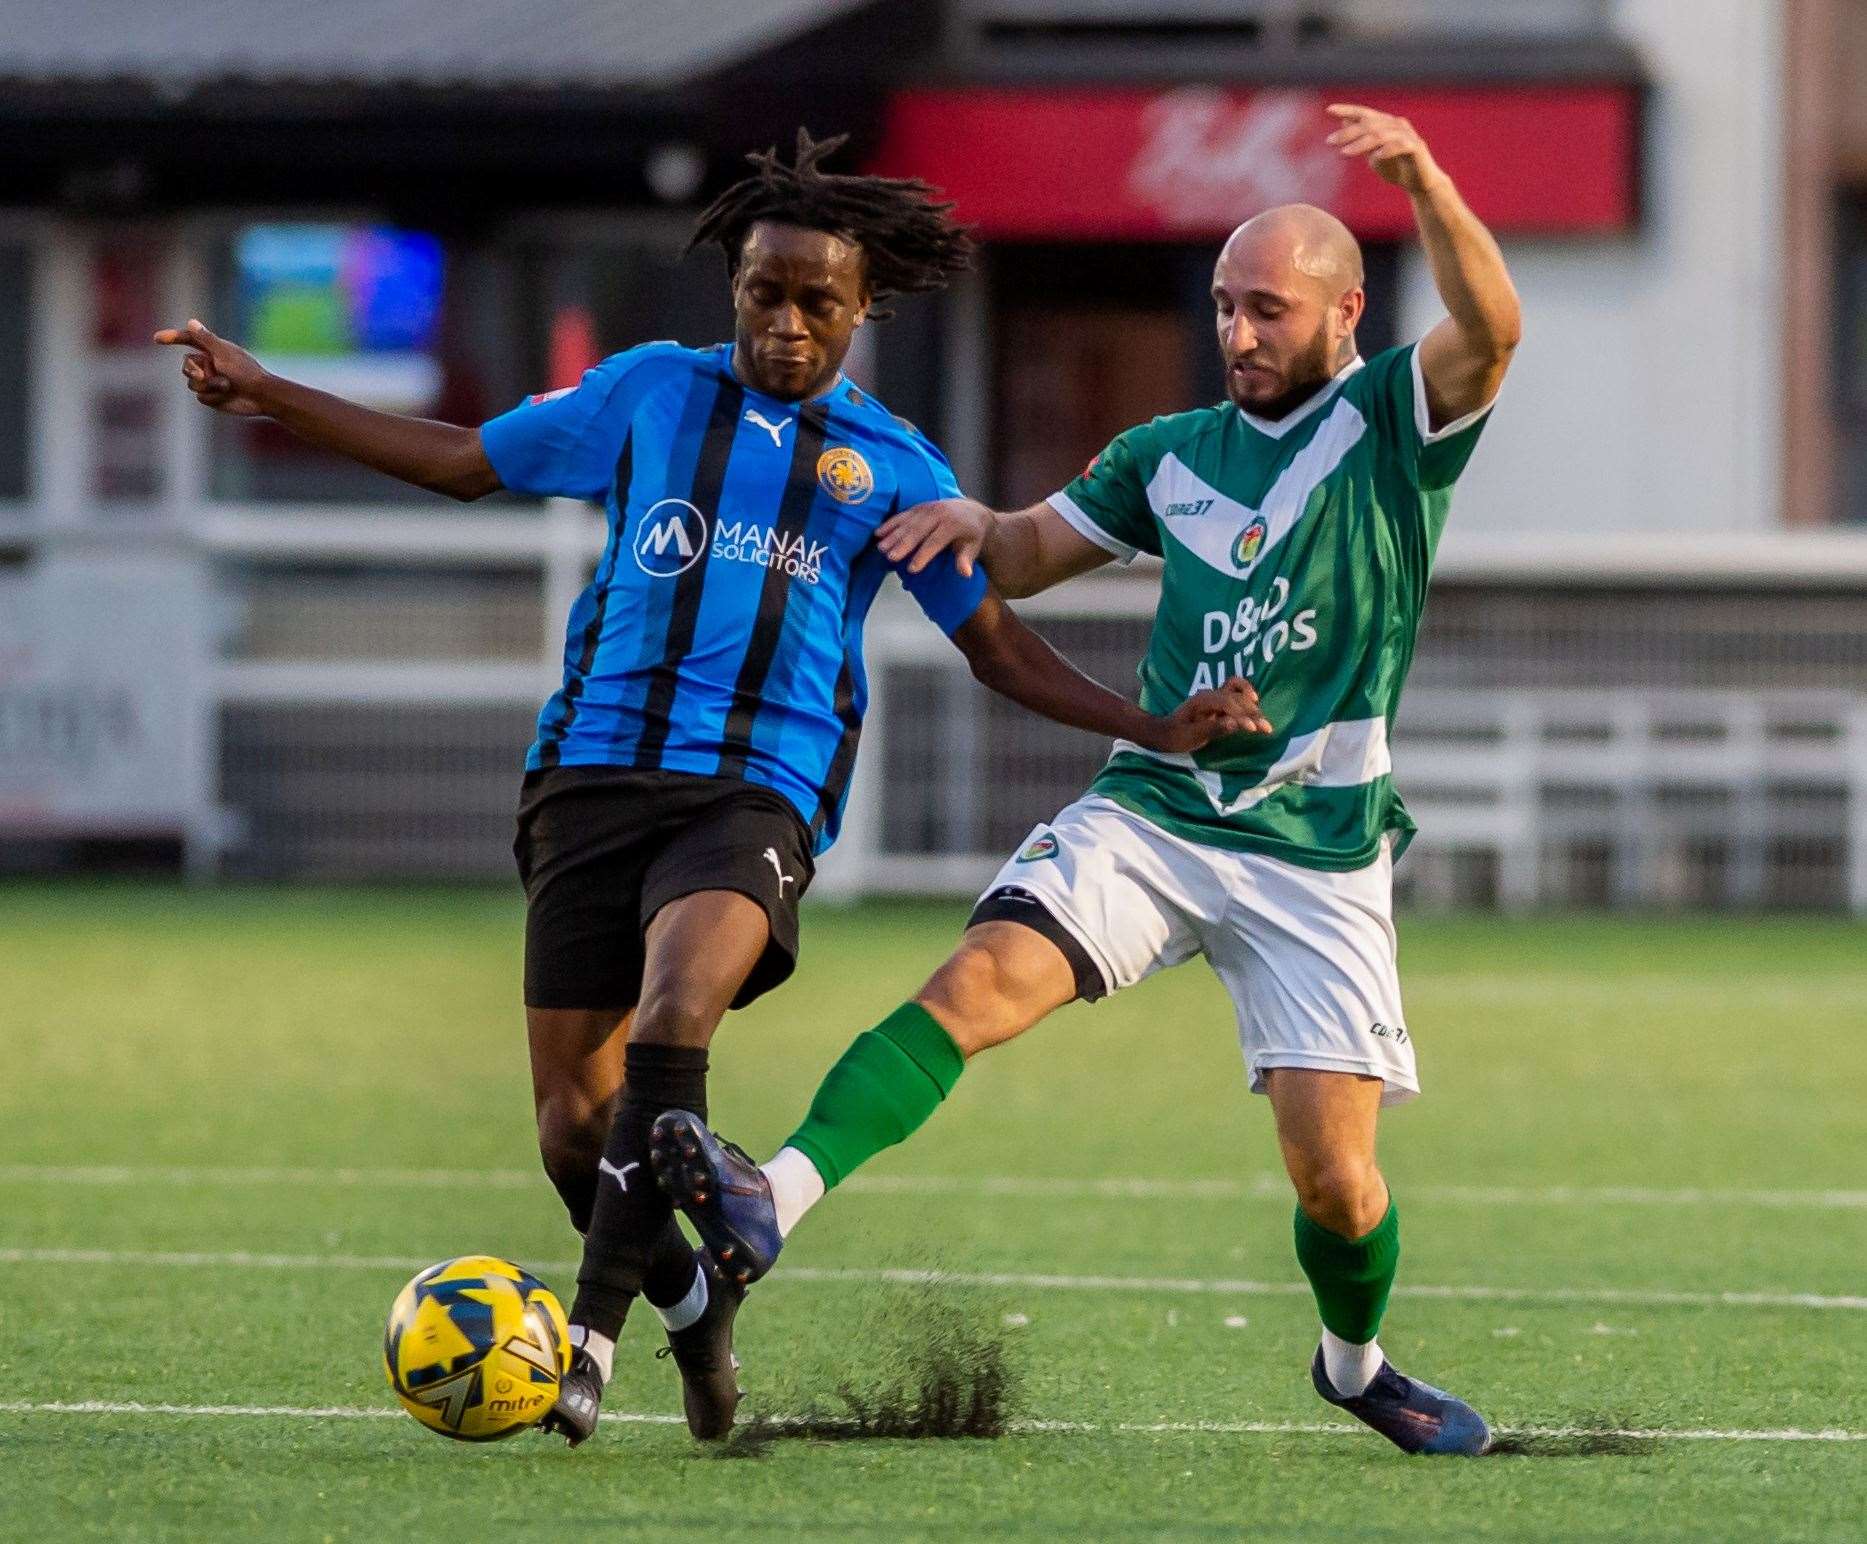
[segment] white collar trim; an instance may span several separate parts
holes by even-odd
[[[1257,431],[1273,439],[1281,439],[1324,405],[1336,394],[1349,377],[1364,367],[1364,360],[1357,354],[1323,386],[1301,405],[1277,420],[1265,419],[1241,407],[1238,411],[1246,422]]]

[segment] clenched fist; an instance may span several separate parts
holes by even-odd
[[[1271,734],[1272,726],[1260,711],[1259,698],[1254,686],[1242,677],[1232,677],[1218,687],[1191,695],[1172,714],[1156,718],[1157,732],[1150,737],[1148,748],[1156,751],[1185,754],[1202,748],[1214,741],[1238,733]]]

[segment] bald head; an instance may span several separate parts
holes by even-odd
[[[1214,267],[1213,294],[1229,395],[1242,409],[1277,419],[1304,401],[1355,357],[1354,332],[1363,308],[1363,262],[1358,242],[1340,219],[1310,204],[1290,204],[1267,210],[1239,226],[1227,240]]]
[[[1364,272],[1360,246],[1343,221],[1319,207],[1301,203],[1278,206],[1263,212],[1234,229],[1219,257],[1221,267],[1234,260],[1256,266],[1285,266],[1294,273],[1329,286],[1332,297],[1363,285]]]

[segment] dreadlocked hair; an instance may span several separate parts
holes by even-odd
[[[714,243],[724,249],[729,275],[736,274],[745,237],[755,222],[770,220],[828,232],[862,248],[867,286],[873,299],[934,291],[971,266],[975,243],[969,231],[952,220],[953,203],[938,200],[938,191],[922,180],[824,172],[820,164],[847,143],[847,134],[816,141],[800,127],[794,162],[786,164],[775,147],[746,156],[756,171],[730,186],[701,214],[686,252]]]

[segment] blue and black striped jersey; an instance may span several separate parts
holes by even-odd
[[[734,778],[773,788],[795,805],[821,851],[835,840],[868,694],[862,656],[863,619],[891,568],[874,544],[874,530],[889,516],[916,503],[959,494],[949,465],[928,440],[846,379],[808,403],[782,402],[746,387],[733,373],[731,344],[702,350],[655,342],[610,357],[573,388],[530,399],[480,429],[486,453],[503,484],[516,492],[606,501],[610,535],[591,584],[571,609],[563,684],[544,707],[526,767],[614,765]],[[965,579],[945,556],[903,582],[932,620],[950,634],[972,616],[986,592],[982,573]]]

